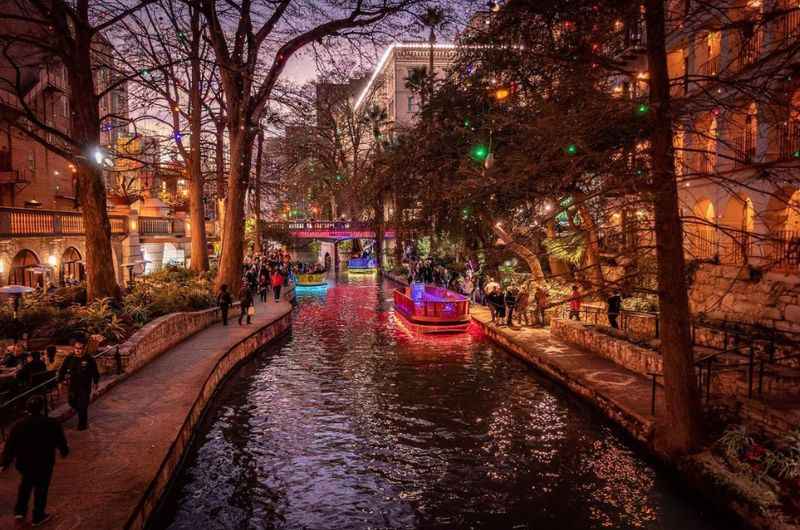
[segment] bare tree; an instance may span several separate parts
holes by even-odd
[[[86,243],[86,270],[88,298],[117,297],[120,293],[115,276],[110,238],[111,230],[106,205],[106,192],[102,167],[103,154],[99,151],[101,127],[105,117],[100,113],[100,100],[126,80],[122,77],[110,77],[114,69],[112,44],[105,39],[104,33],[151,1],[147,0],[128,2],[79,0],[75,2],[55,0],[49,2],[4,0],[0,6],[0,43],[3,55],[13,74],[3,80],[6,88],[16,95],[20,104],[18,108],[4,109],[3,120],[54,153],[71,162],[76,168],[78,187],[77,193],[83,213]],[[42,115],[26,103],[25,72],[53,62],[64,65],[70,113],[68,131],[52,127]]]

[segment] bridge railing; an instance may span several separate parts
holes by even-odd
[[[312,237],[315,235],[323,235],[329,237],[363,237],[365,238],[374,237],[374,226],[371,222],[355,221],[287,221],[283,222],[269,222],[265,223],[267,229],[269,229],[280,232],[286,232],[303,237]],[[385,231],[385,236],[390,238],[394,236],[394,230],[388,227]]]

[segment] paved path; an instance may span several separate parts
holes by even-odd
[[[49,498],[48,512],[54,513],[55,519],[42,528],[92,530],[121,529],[157,471],[207,377],[217,361],[231,347],[258,329],[276,320],[291,310],[290,304],[284,301],[277,303],[271,301],[266,304],[257,303],[257,312],[252,325],[239,327],[234,318],[229,327],[216,324],[196,334],[151,362],[92,404],[89,411],[90,430],[80,432],[76,430],[76,417],[64,424],[71,453],[65,460],[58,456]],[[22,528],[27,526],[15,522],[12,515],[18,479],[15,469],[0,475],[0,529]]]
[[[597,405],[613,420],[621,425],[643,442],[648,443],[658,420],[665,416],[663,392],[661,387],[657,387],[656,416],[651,415],[651,399],[652,385],[651,380],[627,369],[605,358],[566,344],[559,340],[551,337],[549,330],[540,328],[499,327],[489,324],[491,319],[489,309],[474,304],[471,311],[473,318],[499,336],[503,345],[510,348],[540,369]]]

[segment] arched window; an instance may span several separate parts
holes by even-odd
[[[81,256],[78,250],[73,247],[69,247],[64,252],[61,259],[60,282],[63,285],[83,281],[85,273]]]
[[[12,262],[9,274],[9,284],[13,284],[22,285],[35,288],[37,286],[40,274],[36,270],[41,262],[33,251],[25,249],[17,253]]]

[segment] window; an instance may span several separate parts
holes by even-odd
[[[409,95],[407,99],[407,109],[409,113],[414,113],[416,105],[415,100],[415,96],[411,95]]]

